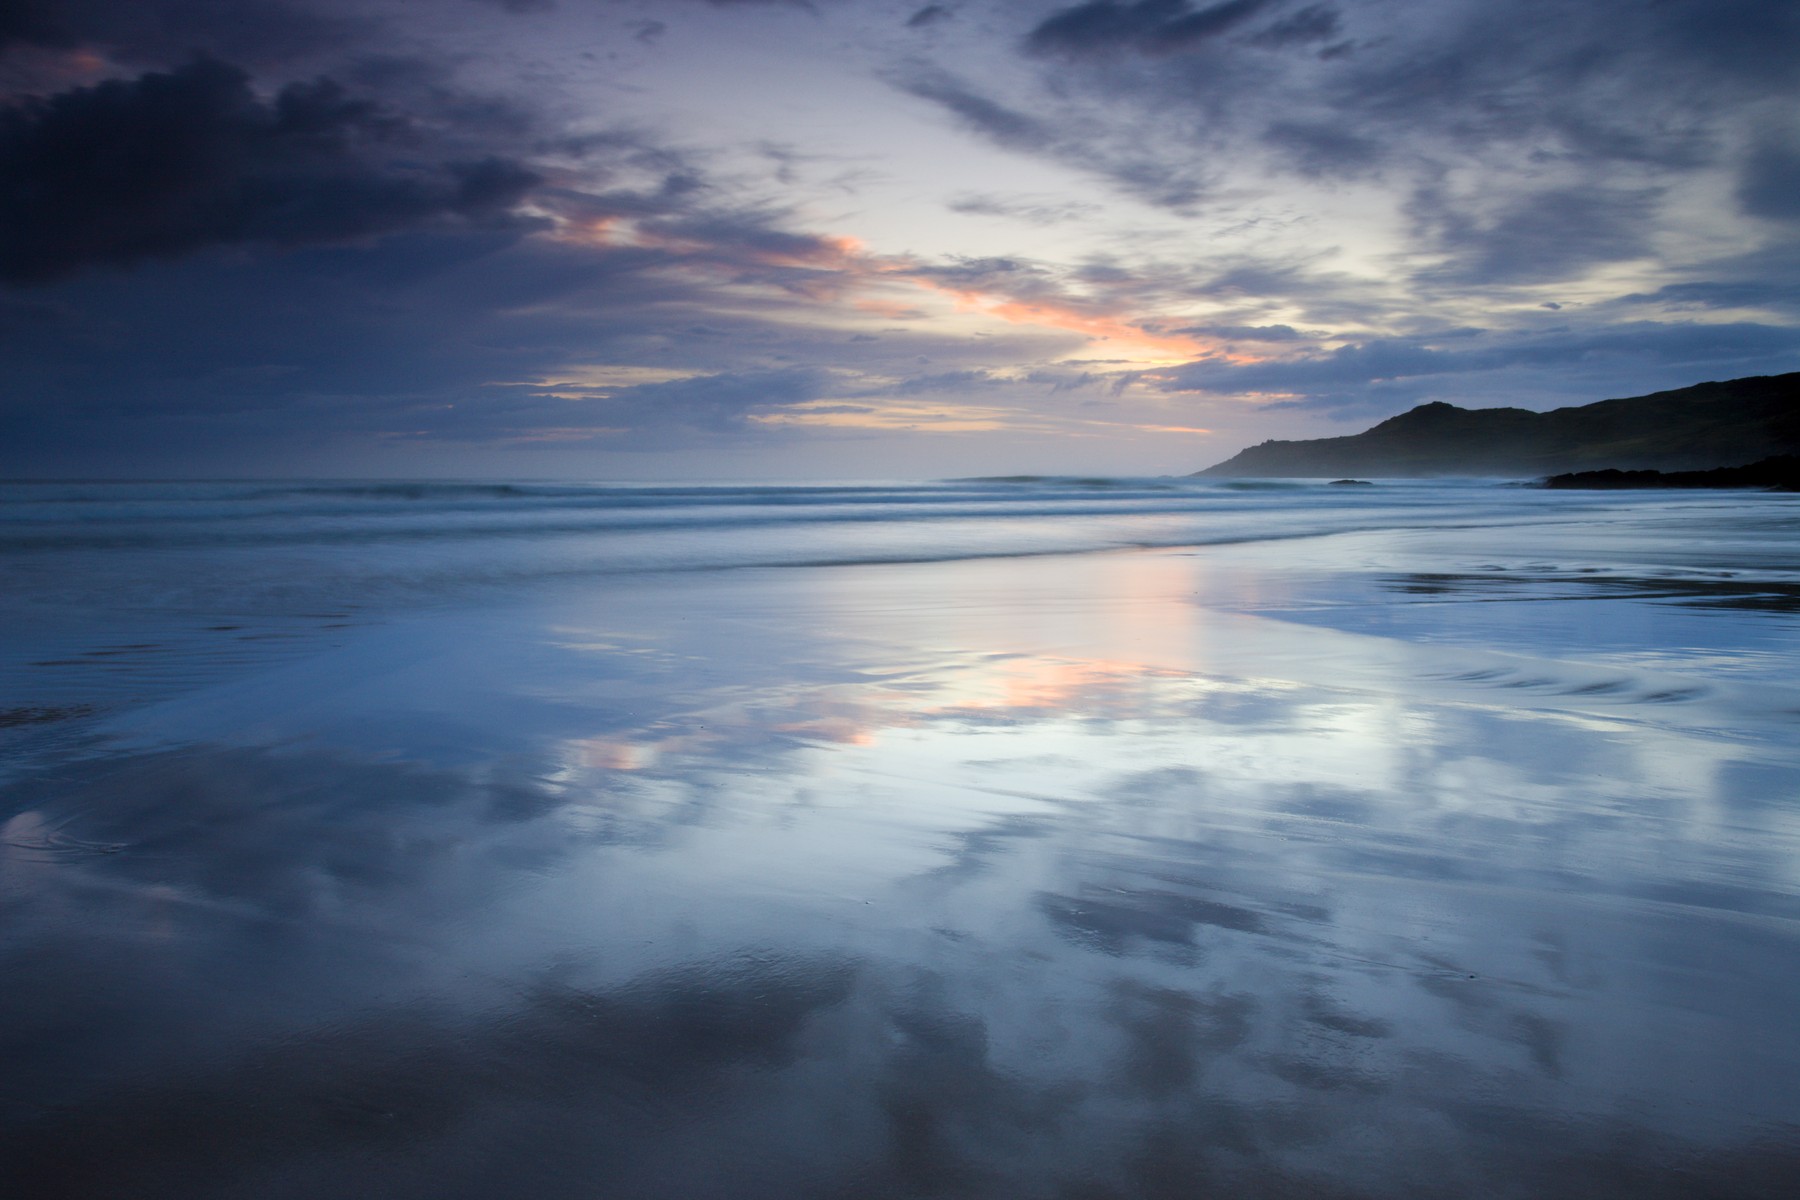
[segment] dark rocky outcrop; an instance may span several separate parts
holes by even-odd
[[[1666,472],[1651,470],[1628,470],[1609,469],[1558,474],[1543,480],[1544,487],[1562,489],[1716,488],[1753,489],[1800,492],[1800,456],[1786,455],[1767,458],[1748,465],[1707,470]]]

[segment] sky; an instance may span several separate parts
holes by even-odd
[[[1542,409],[1800,367],[1800,4],[1789,0],[906,0],[0,0],[0,474],[19,477],[487,477],[619,480],[932,478],[977,474],[1188,474],[1261,440],[1344,435],[1427,401]]]

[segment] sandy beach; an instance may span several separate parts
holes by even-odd
[[[126,555],[104,541],[143,517],[113,493],[112,526],[76,517],[68,495],[10,493],[0,853],[0,1169],[22,1197],[1784,1196],[1800,1173],[1800,571],[1800,508],[1787,496],[1555,496],[1474,484],[1261,492],[1210,485],[1072,486],[1046,482],[825,497],[771,489],[703,501],[578,490],[518,517],[506,497],[345,500],[306,519],[235,493],[139,496],[167,537]],[[659,521],[686,561],[631,559],[644,522]]]

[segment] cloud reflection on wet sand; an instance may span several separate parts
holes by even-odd
[[[705,591],[649,583],[534,609],[403,621],[227,695],[190,696],[101,730],[85,752],[3,794],[0,963],[6,1084],[0,1162],[36,1196],[1370,1196],[1775,1196],[1799,1173],[1793,935],[1800,912],[1791,720],[1760,707],[1769,694],[1711,674],[1686,698],[1650,704],[1669,671],[1605,663],[1612,690],[1544,644],[1495,652],[1196,606],[1217,560],[1130,555],[1083,559],[747,575]],[[1256,605],[1289,604],[1303,583],[1265,570]]]

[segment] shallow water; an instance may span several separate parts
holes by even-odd
[[[1800,503],[1790,496],[1554,494],[1476,483],[1248,488],[1180,481],[1038,480],[798,489],[271,485],[15,485],[0,494],[0,753],[0,1172],[28,1196],[1789,1196],[1800,1171]]]

